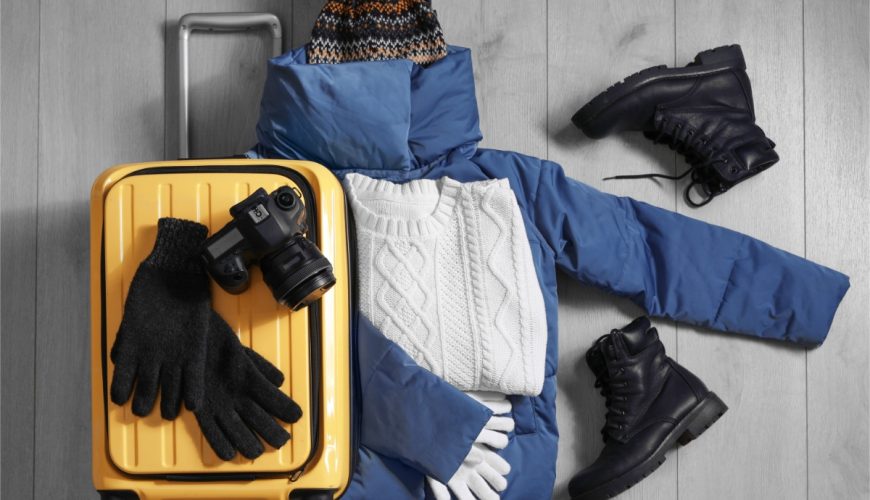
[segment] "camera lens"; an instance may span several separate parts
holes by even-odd
[[[295,205],[296,199],[292,192],[289,188],[282,188],[275,198],[276,203],[278,207],[284,210],[289,210]]]
[[[295,311],[300,309],[319,299],[336,281],[331,264],[327,258],[323,256],[315,245],[303,236],[299,235],[292,239],[287,246],[263,259],[260,263],[264,280],[270,288],[276,300]]]
[[[318,273],[308,280],[289,290],[279,301],[281,303],[295,311],[299,310],[309,305],[317,300],[335,284],[336,280],[330,268]]]

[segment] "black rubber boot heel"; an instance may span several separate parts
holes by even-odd
[[[706,65],[727,65],[746,70],[745,62],[741,47],[735,44],[711,49],[698,53],[695,58],[695,64]]]
[[[679,445],[685,445],[692,441],[701,435],[721,417],[728,409],[727,405],[714,393],[710,392],[705,398],[693,411],[687,426],[683,433],[678,439]]]

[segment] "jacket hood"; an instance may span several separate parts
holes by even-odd
[[[438,164],[454,153],[470,158],[481,140],[470,49],[451,46],[446,57],[426,67],[404,60],[396,60],[308,65],[305,47],[301,47],[270,60],[257,127],[258,145],[254,148],[259,156],[305,159],[323,164],[334,170],[359,171],[367,173],[409,171]]]

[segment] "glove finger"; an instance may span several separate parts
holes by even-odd
[[[457,500],[476,500],[474,496],[468,486],[463,480],[457,479],[453,479],[448,482],[448,486]]]
[[[467,465],[472,467],[477,464],[483,462],[484,458],[484,451],[489,449],[482,446],[478,446],[473,444],[471,448],[466,456],[463,461],[463,465]]]
[[[436,500],[450,500],[451,498],[450,493],[447,486],[433,478],[427,476],[427,481],[435,499]]]
[[[112,402],[118,405],[123,405],[129,400],[136,377],[137,370],[137,366],[136,362],[131,360],[129,363],[119,364],[115,363],[113,376],[111,385],[110,394]]]
[[[500,495],[490,486],[482,476],[476,473],[471,473],[467,479],[468,487],[479,500],[498,500]]]
[[[286,422],[291,423],[298,421],[302,414],[301,408],[286,394],[263,378],[256,379],[249,385],[254,401],[270,414]]]
[[[503,449],[508,446],[509,441],[508,436],[504,433],[491,430],[484,428],[475,441],[475,444],[484,444],[496,449]]]
[[[178,415],[181,404],[181,368],[177,366],[166,367],[165,365],[161,373],[161,417],[167,420],[174,420]]]
[[[233,409],[228,409],[224,413],[218,414],[216,419],[219,426],[232,444],[242,455],[249,459],[254,459],[260,456],[264,452],[264,448],[262,444],[245,424],[237,413]]]
[[[223,460],[227,461],[232,460],[236,453],[236,451],[216,422],[211,415],[205,416],[198,412],[195,415],[201,431],[203,435],[217,456]]]
[[[504,401],[491,402],[487,402],[481,403],[492,411],[494,415],[500,415],[509,414],[512,410],[512,406],[509,400],[502,400]]]
[[[491,391],[474,391],[465,393],[492,411],[494,415],[499,415],[509,413],[512,409],[511,403],[504,394]]]
[[[497,416],[493,416],[488,421],[485,426],[486,429],[507,433],[513,431],[515,427],[515,423],[513,418],[509,417]]]
[[[140,367],[133,400],[132,410],[135,415],[142,417],[148,415],[153,407],[158,393],[160,369],[159,365],[153,364]]]
[[[183,395],[186,408],[191,411],[197,410],[201,405],[204,395],[205,359],[195,359],[190,362],[184,367],[182,384],[183,390]]]
[[[505,490],[507,486],[507,479],[501,474],[489,465],[488,463],[484,462],[476,467],[476,470],[485,481],[496,491],[500,492]]]
[[[492,451],[487,451],[484,455],[484,463],[503,476],[505,476],[509,474],[511,470],[511,466],[503,457]]]
[[[259,406],[252,401],[247,401],[243,406],[239,408],[239,413],[246,424],[258,434],[271,446],[276,449],[280,448],[291,438],[290,434]]]
[[[284,376],[281,371],[257,352],[249,348],[245,347],[245,351],[248,356],[254,363],[257,368],[266,378],[270,382],[277,387],[279,387],[283,384]]]
[[[132,356],[130,350],[131,348],[128,340],[129,336],[126,331],[123,320],[122,323],[117,333],[110,352],[110,358],[114,364],[118,364],[118,362]]]
[[[494,391],[479,390],[477,391],[468,391],[465,393],[479,402],[496,402],[506,400],[507,396],[503,393],[498,392]]]

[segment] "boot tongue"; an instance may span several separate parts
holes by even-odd
[[[644,316],[636,319],[623,328],[617,331],[615,335],[619,336],[629,354],[633,356],[639,353],[652,344],[659,340],[656,329],[651,327],[650,320]]]

